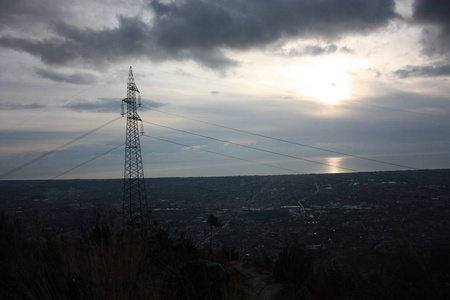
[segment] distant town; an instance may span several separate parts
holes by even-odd
[[[336,255],[336,264],[349,262],[340,261],[340,253],[347,251],[357,254],[372,255],[400,251],[405,251],[420,258],[419,261],[432,270],[433,276],[442,277],[441,284],[449,284],[450,214],[450,169],[440,170],[396,171],[365,173],[262,176],[146,179],[146,184],[151,222],[168,229],[172,237],[176,238],[182,235],[189,238],[198,247],[209,245],[210,229],[206,221],[209,214],[216,215],[222,226],[214,228],[212,244],[215,249],[231,249],[243,257],[260,256],[275,258],[285,245],[293,242],[300,243],[310,250],[332,250]],[[54,234],[76,234],[96,218],[111,224],[120,224],[122,204],[122,180],[55,180],[51,181],[0,181],[0,208],[5,215],[17,218],[30,225],[30,231],[35,226],[42,226],[45,231]]]

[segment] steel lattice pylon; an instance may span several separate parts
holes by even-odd
[[[148,213],[148,208],[141,152],[140,141],[140,136],[138,124],[141,120],[137,112],[137,107],[141,105],[140,100],[140,93],[135,83],[131,66],[130,67],[127,85],[127,98],[122,100],[122,116],[126,115],[127,120],[126,129],[125,155],[124,176],[123,203],[123,218],[124,222],[134,219],[141,222]],[[139,92],[139,97],[137,102],[136,95]],[[124,104],[126,104],[126,114],[124,111]]]

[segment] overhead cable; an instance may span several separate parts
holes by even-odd
[[[176,114],[166,112],[152,108],[145,107],[153,111],[193,121],[225,129],[247,134],[277,141],[308,148],[327,152],[340,155],[359,159],[392,166],[403,168],[411,170],[419,170],[416,168],[399,164],[384,161],[370,158],[356,155],[343,152],[337,151],[315,146],[313,146],[284,139],[277,138],[270,136],[256,133],[244,130],[222,125],[204,121]]]
[[[119,116],[111,120],[92,130],[68,142],[49,151],[48,151],[41,155],[31,160],[12,169],[0,175],[0,179],[4,179],[3,178],[12,174],[40,160],[58,151],[63,149],[72,144],[101,129],[114,122],[123,117]]]
[[[72,171],[81,167],[103,156],[125,145],[125,143],[123,143],[119,145],[110,149],[109,150],[98,155],[76,166],[50,179],[48,181],[56,179],[68,173],[72,172]]]
[[[143,136],[162,141],[174,144],[185,147],[193,148],[197,150],[209,153],[226,157],[239,160],[248,162],[261,165],[279,169],[295,173],[296,174],[306,174],[301,172],[294,170],[273,165],[268,164],[255,161],[239,157],[221,153],[209,150],[194,146],[190,146],[185,144],[169,140],[153,136],[146,134],[143,135]]]
[[[249,149],[267,153],[294,159],[321,165],[329,166],[353,172],[358,172],[358,170],[338,166],[334,165],[313,160],[308,159],[295,156],[281,153],[269,150],[267,150],[251,146],[245,145],[230,141],[220,139],[204,135],[183,130],[150,122],[142,121],[145,123],[156,126],[176,131],[193,135],[225,143],[230,144]]]

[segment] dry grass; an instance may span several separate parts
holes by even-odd
[[[154,229],[153,234],[148,235],[135,228],[127,231],[111,232],[106,225],[96,226],[82,237],[65,237],[61,236],[45,237],[41,234],[34,233],[32,238],[25,238],[18,223],[6,219],[2,216],[0,222],[1,237],[0,264],[2,270],[0,298],[5,299],[154,299],[175,299],[177,278],[180,267],[187,262],[198,257],[200,253],[185,239],[171,241],[163,229]]]

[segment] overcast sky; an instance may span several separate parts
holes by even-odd
[[[123,177],[125,118],[113,120],[120,115],[121,99],[125,98],[129,66],[133,67],[134,77],[144,105],[139,112],[147,135],[141,138],[145,177],[219,176],[340,172],[450,167],[450,2],[446,0],[182,0],[173,1],[89,0],[0,0],[0,175],[21,167],[2,179],[98,178],[119,178]],[[80,139],[74,140],[112,120],[110,124]]]

